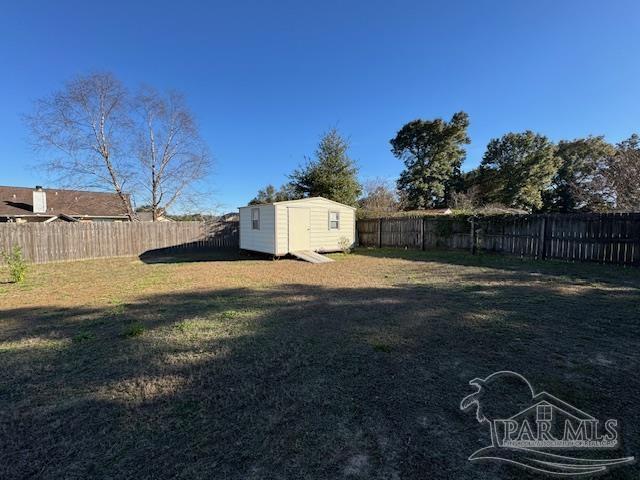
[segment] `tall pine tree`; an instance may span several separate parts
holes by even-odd
[[[347,156],[348,143],[339,133],[336,129],[332,129],[322,136],[313,160],[308,161],[305,166],[294,171],[290,176],[292,191],[299,197],[310,197],[319,196],[355,207],[362,190],[357,178],[357,168],[354,161]]]

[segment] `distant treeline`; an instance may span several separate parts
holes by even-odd
[[[347,155],[348,143],[334,128],[322,137],[313,159],[307,159],[305,165],[289,174],[290,181],[278,188],[268,185],[258,193],[251,203],[267,203],[311,196],[321,196],[358,207],[365,214],[389,214],[394,212],[444,208],[448,207],[465,212],[482,209],[535,212],[579,212],[640,211],[640,137],[635,134],[616,144],[609,143],[603,136],[590,136],[554,143],[542,134],[531,131],[508,133],[489,142],[479,167],[464,173],[461,168],[466,156],[466,147],[471,141],[468,134],[469,118],[465,112],[458,112],[448,121],[441,119],[411,121],[402,127],[390,141],[392,154],[404,163],[404,167],[394,185],[380,179],[363,183],[358,180],[358,165]]]

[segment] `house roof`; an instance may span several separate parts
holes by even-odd
[[[45,189],[47,209],[46,213],[34,214],[33,209],[33,194],[34,188],[22,187],[0,186],[0,216],[53,216],[60,215],[98,217],[121,217],[127,215],[127,210],[118,195],[114,193],[56,189]]]
[[[444,216],[450,215],[454,212],[449,208],[443,208],[441,209],[428,209],[418,210],[396,211],[387,212],[379,211],[365,210],[361,212],[361,218],[366,219],[378,219],[383,218],[396,219],[410,217],[421,217]]]
[[[449,215],[453,212],[451,208],[441,208],[437,209],[432,207],[432,209],[412,210],[400,212],[401,215],[410,216],[416,215],[417,216],[428,216]]]

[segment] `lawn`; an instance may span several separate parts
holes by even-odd
[[[505,464],[468,462],[469,454],[489,443],[488,428],[458,408],[462,398],[473,391],[467,381],[507,368],[525,375],[539,390],[545,390],[599,418],[620,420],[624,445],[618,455],[640,455],[640,271],[592,265],[523,262],[516,258],[461,253],[363,250],[323,265],[226,254],[139,259],[124,258],[31,266],[24,285],[0,284],[0,478],[77,479],[97,478],[318,479],[361,478],[390,479],[478,479],[537,478]],[[619,467],[606,478],[638,478],[638,465]],[[7,272],[0,268],[0,282]]]

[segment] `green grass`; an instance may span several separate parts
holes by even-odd
[[[132,324],[125,328],[123,335],[127,337],[134,337],[141,336],[145,331],[145,327],[141,324],[136,322]]]
[[[343,478],[402,479],[488,479],[537,478],[508,465],[469,463],[469,454],[488,443],[487,427],[459,408],[460,400],[473,391],[468,381],[505,368],[525,374],[538,390],[546,390],[598,418],[617,418],[622,426],[623,450],[615,454],[637,455],[640,450],[640,406],[636,398],[640,388],[640,272],[635,269],[527,261],[489,255],[473,257],[463,252],[427,252],[381,249],[334,255],[336,262],[317,266],[287,259],[276,262],[229,254],[105,260],[33,266],[24,285],[0,285],[0,421],[2,432],[0,478],[112,478],[339,479]],[[606,478],[638,478],[637,466],[616,469]]]
[[[197,330],[197,324],[194,324],[196,323],[185,320],[182,321],[177,323],[174,327],[178,332],[182,333],[186,333],[193,332]]]
[[[393,350],[392,349],[390,345],[380,343],[376,343],[374,344],[373,345],[373,349],[378,352],[389,353]]]
[[[80,332],[74,336],[72,340],[73,340],[74,343],[80,343],[92,340],[94,340],[96,337],[95,333],[83,331],[85,332]]]
[[[239,317],[242,313],[234,310],[226,310],[221,313],[220,316],[225,319],[231,319]]]

